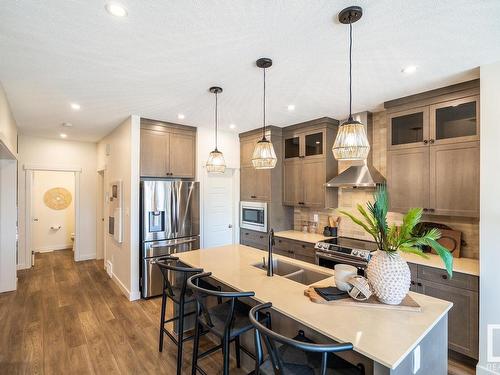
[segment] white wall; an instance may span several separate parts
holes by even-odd
[[[50,251],[54,250],[67,249],[72,247],[71,235],[75,230],[74,226],[75,222],[75,211],[74,207],[75,199],[75,172],[49,171],[35,171],[33,175],[32,202],[33,216],[39,220],[33,223],[32,235],[33,247],[35,251]],[[47,206],[44,200],[45,193],[52,188],[65,188],[71,195],[71,201],[67,208],[57,210]]]
[[[140,118],[136,116],[131,116],[100,141],[98,145],[98,161],[99,169],[104,169],[104,185],[108,196],[111,182],[121,180],[123,184],[123,243],[117,243],[109,234],[105,232],[105,261],[111,261],[112,265],[113,279],[127,296],[131,300],[140,298],[139,287],[139,162],[140,132]],[[109,207],[105,207],[105,212],[108,212]],[[106,149],[110,151],[106,156]]]
[[[500,158],[500,99],[500,62],[490,65],[482,66],[480,71],[481,89],[481,102],[480,106],[481,126],[481,144],[480,167],[481,180],[480,185],[480,303],[480,357],[477,374],[500,374],[500,361],[495,363],[488,362],[488,343],[487,333],[489,324],[495,324],[499,326],[494,335],[494,354],[500,358],[500,295],[499,291],[500,283],[500,244],[498,235],[500,222],[500,201],[498,192],[500,180],[499,162]]]
[[[81,168],[80,179],[80,221],[79,246],[80,260],[96,258],[96,220],[97,162],[97,147],[95,143],[41,138],[24,135],[20,135],[19,140],[18,186],[19,204],[19,235],[18,268],[26,268],[31,266],[31,249],[26,249],[26,239],[25,216],[26,204],[25,197],[26,175],[24,165],[34,165],[46,167],[70,167]]]
[[[240,197],[239,192],[240,160],[240,150],[239,137],[237,132],[219,131],[218,132],[218,149],[223,153],[226,163],[226,168],[234,168],[234,172],[233,176],[235,181],[235,188],[233,201],[234,209],[234,242],[239,243],[239,201]],[[197,130],[197,161],[196,163],[197,169],[196,173],[197,179],[200,183],[200,223],[201,247],[204,247],[203,229],[204,205],[204,191],[207,175],[205,165],[209,154],[214,148],[215,144],[214,133],[214,129],[198,127]]]
[[[17,183],[16,175],[17,167],[17,126],[10,109],[6,95],[0,82],[0,292],[10,291],[16,289],[16,241],[17,219],[17,199],[16,195]]]
[[[0,82],[0,142],[2,142],[14,156],[17,155],[17,126],[10,108],[10,107],[4,90]]]

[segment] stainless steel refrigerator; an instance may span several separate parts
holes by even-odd
[[[141,260],[140,285],[143,298],[153,297],[162,294],[163,278],[158,268],[152,261],[166,255],[192,250],[199,248],[199,183],[190,181],[141,180],[141,187]]]

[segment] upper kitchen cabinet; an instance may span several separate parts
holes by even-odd
[[[258,170],[253,167],[252,160],[253,151],[258,141],[262,139],[262,130],[258,129],[240,134],[240,161],[241,165],[240,176],[240,201],[247,201],[281,202],[282,176],[282,161],[282,129],[271,126],[267,127],[266,138],[272,141],[278,160],[276,167],[272,169],[264,169]]]
[[[140,144],[140,175],[143,177],[166,177],[189,178],[195,178],[196,135],[196,128],[180,125],[145,119],[141,119]]]
[[[330,118],[321,118],[314,120],[290,126],[283,129],[283,147],[284,151],[283,170],[283,205],[320,208],[337,207],[337,189],[326,188],[324,184],[337,174],[338,164],[334,159],[331,150],[338,128],[338,121]]]
[[[479,140],[479,95],[476,95],[467,97],[443,102],[436,104],[430,106],[430,130],[431,132],[429,141],[433,144],[448,144],[452,143]]]
[[[429,138],[429,107],[419,107],[413,109],[392,113],[388,115],[388,129],[390,150],[394,150],[411,148],[426,145]]]
[[[419,147],[426,147],[433,145],[475,141],[479,140],[479,79],[459,84],[387,102],[384,105],[388,113],[388,140],[389,150],[395,150]]]
[[[388,112],[388,149],[387,180],[391,203],[391,210],[403,212],[413,207],[422,207],[427,214],[441,215],[479,217],[479,82],[475,80],[385,103]]]

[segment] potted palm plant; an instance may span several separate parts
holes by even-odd
[[[348,212],[340,211],[373,237],[378,247],[377,251],[368,264],[367,269],[367,277],[375,295],[382,303],[391,304],[400,304],[407,294],[410,288],[411,276],[409,266],[400,255],[399,251],[418,255],[428,259],[428,257],[420,247],[426,245],[434,249],[443,261],[448,274],[452,277],[453,258],[450,252],[437,241],[441,236],[440,230],[433,228],[422,234],[416,234],[415,228],[422,218],[422,208],[412,208],[404,215],[402,225],[388,225],[387,216],[389,203],[387,190],[385,185],[380,185],[374,195],[374,203],[368,202],[365,208],[358,203],[357,208],[363,218],[357,218]]]

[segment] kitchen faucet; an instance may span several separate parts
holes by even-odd
[[[275,244],[274,234],[274,230],[271,228],[269,232],[268,241],[268,257],[267,272],[267,276],[273,277],[273,247]]]

